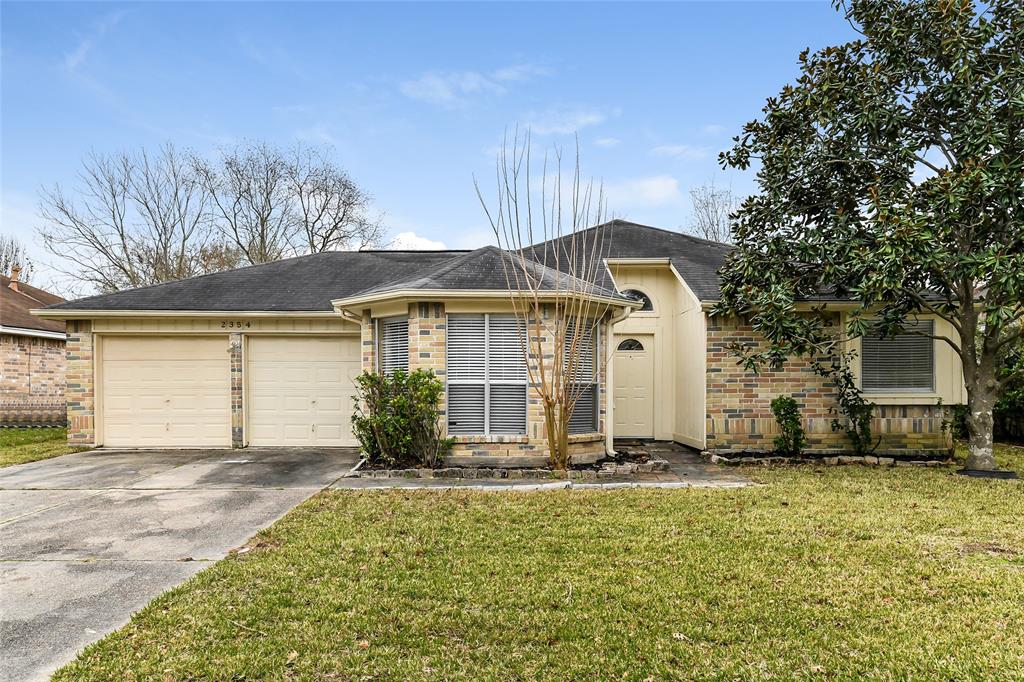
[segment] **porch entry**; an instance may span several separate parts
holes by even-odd
[[[613,361],[614,399],[614,437],[643,438],[654,438],[654,334],[624,334],[615,336],[616,348]]]

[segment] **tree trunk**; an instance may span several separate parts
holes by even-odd
[[[969,450],[966,465],[966,469],[977,470],[995,470],[996,466],[993,449],[993,407],[995,400],[987,391],[982,390],[971,395],[968,406],[970,413],[967,420],[969,435]]]

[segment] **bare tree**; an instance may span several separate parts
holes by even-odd
[[[23,243],[13,236],[0,235],[0,274],[11,274],[12,267],[16,266],[20,268],[20,281],[27,282],[31,276],[34,267],[34,263],[27,253]]]
[[[603,281],[604,260],[610,246],[603,230],[587,230],[589,226],[601,223],[604,210],[603,188],[581,179],[578,146],[571,177],[563,178],[563,158],[559,148],[544,154],[539,181],[533,177],[530,133],[520,137],[518,131],[510,142],[507,138],[497,159],[497,197],[489,208],[478,183],[475,187],[500,248],[507,252],[502,264],[512,306],[523,330],[522,344],[531,389],[543,405],[550,464],[556,468],[566,468],[570,462],[569,443],[570,421],[584,392],[604,373],[605,354],[597,355],[595,345],[601,328],[607,323],[610,303],[593,297],[598,282]]]
[[[689,191],[693,207],[691,232],[706,239],[717,242],[726,243],[731,243],[731,214],[739,207],[739,203],[730,188],[717,188],[713,182],[693,188]]]
[[[82,284],[105,292],[157,283],[192,276],[209,270],[203,259],[211,241],[207,215],[208,195],[201,184],[196,181],[187,158],[167,144],[156,155],[141,151],[135,154],[90,155],[83,163],[79,187],[72,198],[59,184],[41,194],[40,212],[47,225],[41,230],[44,245],[50,253],[74,264],[72,269],[60,271]]]
[[[346,172],[330,161],[322,151],[298,146],[293,150],[287,169],[287,182],[294,197],[297,222],[296,246],[310,253],[334,250],[362,249],[380,243],[384,232],[381,218],[369,216],[370,196],[351,179]]]
[[[378,242],[383,232],[380,220],[369,216],[370,197],[321,151],[297,147],[290,156],[267,144],[252,144],[222,153],[216,162],[209,162],[192,153],[181,153],[169,144],[153,154],[144,151],[107,155],[93,154],[84,160],[79,186],[70,192],[58,185],[41,193],[41,212],[46,224],[41,231],[46,248],[68,267],[59,270],[86,290],[110,291],[153,284],[318,251],[364,247]]]
[[[201,185],[210,196],[216,225],[222,235],[244,254],[246,260],[253,264],[269,262],[294,254],[291,239],[295,230],[294,196],[290,189],[288,163],[279,150],[264,143],[257,143],[223,151],[216,162],[195,158],[195,169]]]
[[[383,232],[380,221],[368,217],[370,197],[321,151],[298,146],[290,154],[265,143],[252,143],[221,152],[219,159],[213,163],[200,159],[195,160],[196,174],[212,198],[213,221],[223,238],[242,252],[249,263],[263,263],[298,254],[365,247],[378,242]]]

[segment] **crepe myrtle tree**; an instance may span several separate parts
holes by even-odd
[[[511,306],[523,332],[521,340],[531,390],[543,407],[550,465],[557,470],[570,466],[569,440],[571,419],[588,385],[603,373],[607,358],[603,353],[594,358],[592,368],[587,359],[595,350],[595,340],[612,307],[606,302],[593,300],[594,283],[600,280],[611,243],[604,230],[588,230],[589,226],[601,223],[604,215],[603,187],[581,177],[578,140],[574,162],[563,166],[563,153],[558,147],[545,151],[541,160],[534,160],[530,133],[520,134],[518,129],[510,139],[507,135],[496,158],[496,197],[489,203],[478,181],[476,190],[498,246],[508,254],[502,261]],[[548,339],[559,352],[550,353],[545,344]]]
[[[782,363],[790,355],[810,356],[834,348],[824,315],[793,315],[798,299],[811,299],[824,291],[849,299],[859,307],[849,318],[847,335],[892,335],[920,314],[946,319],[953,333],[935,336],[960,356],[968,398],[969,469],[993,470],[993,407],[1008,384],[1021,377],[1022,367],[999,371],[999,357],[1022,337],[1024,288],[1024,5],[1018,0],[846,0],[833,4],[858,34],[854,41],[799,55],[800,77],[767,101],[762,117],[746,124],[733,147],[719,157],[723,167],[746,169],[756,164],[759,192],[745,200],[734,216],[733,235],[738,248],[726,263],[719,313],[745,314],[769,342],[765,350],[745,354],[747,366]]]

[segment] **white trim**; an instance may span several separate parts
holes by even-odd
[[[393,298],[414,300],[418,301],[431,300],[443,301],[447,299],[475,298],[499,298],[505,300],[512,300],[511,291],[507,289],[485,290],[438,290],[416,289],[414,290],[399,290],[357,297],[337,299],[331,301],[332,306],[336,309],[361,305],[375,301]],[[590,295],[583,292],[575,292],[575,296],[626,308],[638,307],[632,302],[604,296]],[[550,291],[552,292],[537,292],[536,297],[543,300],[565,298],[572,292]],[[532,299],[534,294],[526,291],[521,297]]]
[[[66,332],[60,332],[41,330],[0,325],[0,333],[5,334],[61,340],[66,340],[67,336]]]
[[[236,317],[243,316],[261,318],[289,317],[300,318],[337,318],[338,314],[335,310],[327,311],[265,311],[201,310],[133,310],[129,309],[107,310],[72,309],[44,309],[32,309],[29,313],[40,318],[63,319],[126,318],[151,317]]]

